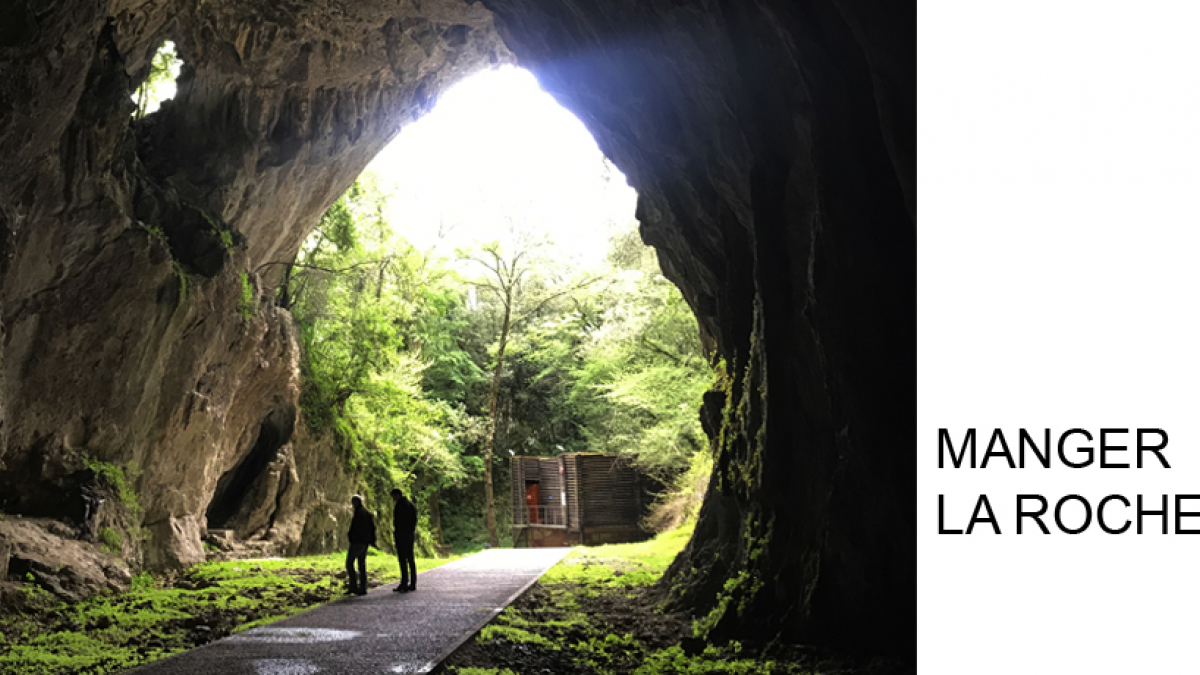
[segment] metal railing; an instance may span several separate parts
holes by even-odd
[[[560,505],[547,505],[545,506],[526,506],[520,509],[515,518],[516,524],[523,525],[537,525],[566,527],[565,507]]]

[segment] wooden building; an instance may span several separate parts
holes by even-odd
[[[642,541],[651,535],[639,525],[653,499],[651,489],[658,487],[622,458],[590,453],[573,453],[552,457],[514,457],[512,461],[513,541],[516,547],[567,546]]]

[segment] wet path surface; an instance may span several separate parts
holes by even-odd
[[[348,597],[263,627],[256,628],[134,670],[137,675],[286,675],[404,673],[427,673],[569,552],[566,548],[549,549],[493,549],[419,574],[416,593],[393,593],[394,583],[377,588],[362,597]]]

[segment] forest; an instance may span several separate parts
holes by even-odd
[[[460,551],[511,543],[508,467],[511,456],[551,456],[563,453],[595,452],[625,457],[667,487],[645,525],[657,531],[675,527],[698,508],[712,464],[698,416],[701,394],[713,383],[713,369],[702,353],[695,318],[676,287],[662,276],[653,249],[644,246],[632,226],[612,238],[605,262],[598,270],[576,270],[555,259],[551,240],[511,222],[505,241],[483,241],[448,258],[417,250],[387,219],[384,196],[369,173],[359,180],[327,211],[294,260],[285,264],[276,302],[294,315],[303,342],[301,416],[312,432],[334,435],[348,471],[357,476],[368,503],[381,504],[392,486],[399,486],[421,506],[420,549],[429,555],[447,547]]]

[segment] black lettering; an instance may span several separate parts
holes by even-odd
[[[1048,508],[1048,502],[1044,496],[1036,494],[1022,494],[1017,496],[1017,535],[1023,534],[1022,520],[1026,517],[1032,518],[1041,530],[1043,534],[1051,534],[1041,518],[1046,512]],[[1031,500],[1037,500],[1040,504],[1040,508],[1035,512],[1028,512],[1023,509],[1023,502],[1028,499]]]
[[[1101,529],[1109,534],[1122,534],[1130,528],[1132,522],[1127,518],[1123,526],[1117,529],[1112,529],[1107,526],[1104,516],[1104,509],[1108,502],[1115,500],[1122,502],[1127,509],[1131,504],[1124,496],[1115,494],[1107,496],[1101,500],[1097,508],[1097,521]]]
[[[981,494],[966,530],[966,534],[972,534],[974,527],[976,523],[991,523],[995,534],[1002,534],[992,510],[988,499],[986,495]],[[987,517],[981,518],[979,515],[981,508],[987,512]]]
[[[1019,432],[1019,441],[1020,463],[1021,468],[1025,468],[1025,453],[1026,443],[1032,449],[1032,453],[1039,461],[1044,468],[1050,467],[1051,450],[1050,429],[1045,429],[1044,454],[1040,452],[1038,447],[1034,443],[1030,435],[1022,428]]]
[[[1075,434],[1080,434],[1086,437],[1089,442],[1093,440],[1092,434],[1082,429],[1070,429],[1060,437],[1058,445],[1058,453],[1060,458],[1063,463],[1072,468],[1083,468],[1089,466],[1093,460],[1092,450],[1090,447],[1078,448],[1081,451],[1086,451],[1087,459],[1080,463],[1075,463],[1067,459],[1065,448],[1065,444],[1068,437]]]
[[[1138,535],[1143,534],[1143,516],[1161,516],[1162,520],[1162,534],[1168,534],[1168,500],[1167,495],[1162,495],[1162,509],[1158,511],[1144,510],[1143,505],[1143,496],[1139,494],[1137,497],[1137,520],[1138,524],[1137,531]]]
[[[963,534],[962,529],[946,529],[944,525],[944,495],[939,495],[939,534]]]
[[[1200,499],[1200,495],[1175,495],[1175,534],[1200,534],[1200,529],[1183,529],[1181,520],[1185,517],[1193,517],[1200,516],[1200,511],[1183,511],[1183,500],[1189,500]]]
[[[1156,455],[1164,468],[1171,468],[1169,464],[1160,451],[1166,448],[1168,441],[1167,433],[1161,429],[1143,429],[1139,428],[1137,431],[1137,449],[1138,453],[1137,468],[1143,468],[1142,459],[1143,452],[1150,452]],[[1154,446],[1149,446],[1143,442],[1143,435],[1152,433],[1156,434],[1160,437],[1161,443]]]
[[[1128,429],[1101,429],[1100,434],[1100,468],[1128,468],[1131,466],[1127,463],[1110,463],[1107,458],[1108,452],[1118,452],[1128,450],[1127,446],[1108,445],[1107,438],[1108,434],[1123,434],[1128,433]]]
[[[944,454],[948,446],[951,460],[954,468],[960,468],[969,448],[971,461],[970,468],[975,468],[976,445],[975,438],[976,431],[973,427],[967,430],[959,455],[955,455],[954,448],[947,429],[941,428],[939,432],[939,468],[944,468]]]
[[[1072,494],[1061,498],[1056,505],[1054,515],[1056,524],[1060,530],[1068,534],[1078,534],[1086,530],[1090,525],[1092,514],[1090,504],[1082,496]],[[1073,529],[1066,526],[1062,521],[1061,512],[1064,505],[1070,500],[1077,500],[1084,506],[1085,512],[1085,518],[1083,523],[1080,527]]]
[[[980,468],[987,468],[989,457],[996,456],[1005,458],[1010,468],[1016,469],[1016,464],[1012,456],[1001,429],[996,429],[992,435],[981,463]],[[996,451],[994,449],[998,441],[1004,451]]]

